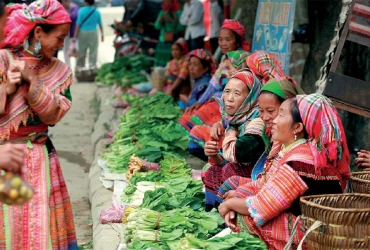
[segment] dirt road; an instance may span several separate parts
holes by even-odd
[[[89,225],[89,220],[91,211],[88,199],[88,172],[93,160],[93,148],[90,142],[90,138],[95,119],[95,115],[90,107],[90,102],[94,97],[96,89],[95,84],[85,84],[77,83],[72,86],[73,104],[71,109],[58,125],[50,129],[52,136],[51,138],[57,150],[63,170],[64,175],[71,198],[75,220],[77,237],[79,245],[85,244],[92,241],[92,229]]]

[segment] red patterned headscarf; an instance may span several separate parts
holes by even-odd
[[[202,60],[209,62],[211,69],[211,74],[215,74],[213,73],[215,72],[217,67],[216,64],[216,63],[213,57],[209,51],[205,49],[197,49],[190,52],[186,55],[187,60],[190,60],[191,57],[194,56]]]
[[[176,12],[174,11],[180,10],[180,6],[177,0],[171,0],[171,5],[169,6],[165,4],[165,0],[164,0],[162,4],[162,10],[167,11]]]
[[[176,40],[175,43],[176,44],[182,48],[182,51],[185,56],[188,52],[188,46],[184,38],[180,38]]]
[[[287,77],[285,73],[281,67],[279,63],[274,57],[264,51],[260,50],[256,51],[250,55],[247,59],[247,66],[258,76],[262,78],[262,82],[265,83],[269,81],[270,79],[275,78],[285,78]]]
[[[310,142],[310,147],[314,157],[316,169],[315,168],[316,174],[321,175],[321,168],[330,168],[335,171],[341,183],[343,190],[346,186],[346,181],[350,175],[350,170],[349,166],[350,162],[350,158],[344,129],[336,108],[328,98],[320,94],[315,93],[310,95],[297,95],[296,99],[297,99],[298,106],[303,123],[311,141]]]
[[[43,24],[58,25],[72,22],[68,14],[62,5],[56,0],[39,0],[32,3],[28,6],[25,4],[17,4],[11,5],[6,7],[7,19],[6,24],[4,28],[4,36],[5,38],[2,42],[0,46],[2,48],[15,48],[22,44],[29,35],[33,28],[38,24]]]
[[[233,31],[238,34],[241,38],[242,42],[242,49],[245,51],[250,52],[251,48],[250,44],[248,42],[245,37],[245,29],[243,25],[238,21],[230,19],[225,19],[223,23],[221,28],[224,28],[229,29]]]

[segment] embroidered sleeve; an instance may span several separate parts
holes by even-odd
[[[248,208],[250,214],[257,226],[261,226],[266,222],[274,218],[290,207],[296,199],[303,195],[307,191],[308,187],[298,174],[288,165],[286,164],[280,167],[276,173],[255,196],[250,197],[246,199],[246,205]]]
[[[31,85],[28,89],[24,88],[23,94],[28,101],[28,103],[32,109],[44,123],[49,125],[53,125],[60,121],[71,107],[71,98],[70,91],[68,87],[65,90],[63,94],[59,93],[54,93],[43,84],[39,80],[38,83]],[[73,80],[71,74],[66,81],[71,82],[67,85],[69,86]]]

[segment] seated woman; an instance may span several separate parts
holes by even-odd
[[[250,122],[258,116],[258,96],[262,85],[248,69],[237,73],[231,77],[225,88],[221,99],[216,99],[221,107],[221,111],[223,118],[227,124],[225,138],[229,137],[238,138],[237,142],[230,146],[230,141],[214,140],[212,138],[205,143],[205,152],[212,166],[202,173],[202,179],[206,189],[206,211],[210,211],[213,207],[217,207],[217,193],[220,186],[229,176],[225,170],[232,168],[223,168],[228,161],[233,162],[233,167],[236,174],[245,177],[250,177],[252,167],[264,150],[264,144],[261,135],[263,124],[262,120]],[[221,145],[225,151],[222,156],[219,150]]]
[[[206,125],[195,125],[189,135],[190,139],[188,147],[189,153],[202,159],[206,161],[209,159],[204,153],[204,145],[205,141],[212,139],[210,133],[210,126]],[[225,75],[229,78],[238,70],[242,69],[246,67],[246,58],[251,54],[242,50],[238,50],[236,51],[232,51],[225,54],[225,58],[224,62],[226,66],[227,72],[226,70]],[[209,110],[208,109],[209,115],[213,115],[215,113]],[[199,119],[196,115],[191,118]],[[220,122],[222,128],[224,128]],[[217,106],[219,106],[216,101]],[[217,140],[219,138],[214,138]]]
[[[207,88],[207,89],[197,102],[193,104],[185,114],[183,114],[179,121],[179,127],[183,130],[185,134],[188,134],[192,127],[196,124],[201,125],[203,124],[211,126],[216,122],[217,122],[221,119],[221,115],[219,111],[219,106],[216,101],[211,100],[212,96],[220,97],[227,82],[227,70],[225,62],[225,56],[223,56],[220,63]],[[228,52],[237,50],[250,51],[250,45],[245,38],[245,29],[239,21],[228,19],[224,20],[224,21],[219,34],[219,47],[224,55]],[[194,117],[195,120],[191,119]]]
[[[175,101],[178,101],[180,93],[185,94],[190,92],[188,60],[184,57],[188,53],[188,49],[186,41],[182,37],[175,41],[172,46],[171,51],[173,59],[167,63],[165,75],[164,90],[165,93],[172,95]]]
[[[191,91],[190,96],[185,95],[180,93],[180,100],[178,103],[181,108],[185,110],[197,101],[202,94],[203,94],[207,87],[211,78],[211,74],[215,72],[216,66],[215,62],[211,54],[207,50],[203,49],[194,50],[187,54],[187,59],[189,63],[189,72],[191,77],[193,81],[193,86]]]
[[[269,249],[283,249],[290,237],[290,232],[296,219],[301,213],[299,202],[300,196],[341,193],[345,189],[347,180],[350,175],[349,164],[350,160],[343,126],[336,109],[329,99],[319,94],[299,95],[283,102],[279,109],[279,114],[274,120],[272,130],[272,136],[274,144],[263,172],[255,182],[251,180],[238,188],[233,194],[220,205],[218,209],[228,226],[234,231],[238,230],[235,213],[241,214],[241,221],[245,229],[256,235],[264,241]],[[292,248],[296,249],[305,232],[298,230],[298,234],[294,235]],[[299,220],[298,229],[303,225]]]
[[[280,106],[282,102],[299,94],[304,94],[303,90],[295,82],[292,78],[287,78],[275,79],[273,78],[266,83],[266,85],[262,87],[259,98],[259,110],[260,118],[255,119],[263,119],[264,125],[262,132],[262,138],[266,149],[253,168],[251,176],[252,180],[256,180],[259,173],[263,172],[266,159],[271,149],[272,144],[271,135],[272,122],[277,117]],[[231,190],[235,190],[237,187],[250,179],[238,176],[230,170],[228,171],[232,176],[223,183],[218,192],[219,202],[222,202],[222,199],[227,192]],[[222,128],[216,132],[223,133]],[[219,137],[219,134],[215,135]]]

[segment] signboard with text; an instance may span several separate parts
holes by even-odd
[[[254,31],[252,46],[252,52],[259,50],[264,50],[276,58],[280,63],[286,74],[289,74],[289,67],[291,44],[291,39],[294,20],[295,6],[296,0],[259,0]]]

